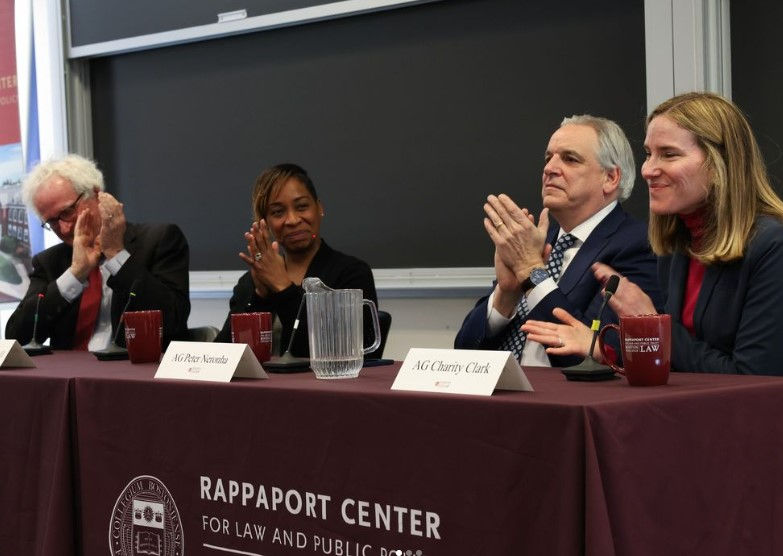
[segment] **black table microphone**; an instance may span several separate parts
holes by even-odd
[[[614,371],[609,366],[598,363],[593,357],[593,353],[598,335],[600,331],[601,318],[608,301],[616,291],[619,284],[620,278],[618,275],[612,275],[607,281],[603,295],[604,299],[596,319],[592,320],[592,327],[593,335],[588,355],[580,364],[562,369],[562,371],[568,380],[585,381],[595,381],[611,379],[615,377]]]
[[[309,358],[304,358],[296,357],[291,354],[291,350],[296,332],[299,325],[301,313],[305,303],[305,297],[303,296],[298,309],[286,351],[280,357],[271,359],[261,365],[265,370],[275,373],[288,373],[305,372],[309,370]]]
[[[36,337],[39,314],[40,303],[44,296],[43,292],[37,295],[36,308],[34,318],[33,336],[30,342],[24,346],[22,346],[26,353],[31,356],[38,355],[51,354],[52,352],[51,348],[42,344],[37,341]]]
[[[132,283],[129,292],[129,296],[120,316],[115,333],[109,346],[105,349],[92,352],[100,361],[111,360],[121,360],[128,359],[128,354],[127,349],[120,346],[116,343],[121,326],[125,313],[136,295],[135,291],[140,279],[136,278]]]

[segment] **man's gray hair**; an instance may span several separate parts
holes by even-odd
[[[92,160],[73,154],[69,154],[63,157],[51,159],[36,166],[27,176],[23,182],[21,188],[22,199],[25,204],[37,212],[33,200],[43,184],[53,176],[58,176],[69,181],[77,195],[87,194],[91,195],[94,189],[104,190],[104,182],[103,175]]]
[[[597,117],[587,114],[565,117],[561,123],[561,127],[568,125],[584,125],[592,128],[597,132],[599,148],[596,154],[599,162],[604,169],[609,170],[613,168],[620,168],[620,176],[618,200],[623,201],[630,197],[635,181],[635,163],[630,144],[623,130],[614,122],[605,118]]]

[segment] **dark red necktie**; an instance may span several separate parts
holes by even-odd
[[[91,272],[88,278],[88,284],[82,294],[79,310],[74,339],[74,349],[79,350],[87,350],[89,341],[94,330],[100,307],[102,291],[102,279],[100,269],[96,266]]]

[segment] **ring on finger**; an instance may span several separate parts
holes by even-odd
[[[263,256],[261,252],[256,252],[254,256],[254,258],[256,261],[260,261],[262,257]]]
[[[502,222],[493,222],[494,227],[497,229],[504,225],[504,222],[500,221]]]
[[[560,336],[557,336],[558,342],[558,347],[564,347],[565,344]]]

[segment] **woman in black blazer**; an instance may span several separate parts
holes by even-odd
[[[650,214],[649,239],[654,252],[659,256],[659,278],[666,300],[663,311],[672,315],[672,369],[683,371],[750,374],[783,374],[783,203],[770,186],[765,166],[750,126],[741,111],[732,102],[711,93],[688,93],[668,99],[648,116],[645,144],[646,159],[641,172],[649,187]],[[564,325],[530,321],[525,327],[530,339],[554,346],[547,349],[553,354],[588,353],[592,332],[565,312],[556,310]],[[618,315],[648,314],[658,312],[648,296],[634,284],[624,278],[610,303]],[[615,272],[610,267],[597,263],[592,267],[597,278],[605,282]]]
[[[298,165],[287,163],[267,168],[256,180],[252,202],[256,221],[245,235],[247,250],[239,255],[249,268],[236,284],[229,304],[230,312],[215,342],[231,342],[230,313],[269,311],[280,319],[282,331],[279,352],[287,347],[304,291],[301,285],[304,277],[318,277],[326,285],[335,289],[362,289],[364,298],[372,300],[377,306],[377,297],[372,271],[364,261],[333,249],[321,238],[320,227],[324,212],[322,203],[307,172]],[[308,357],[309,353],[306,313],[303,309],[291,350],[295,356]],[[365,318],[365,337],[372,338],[370,320]]]

